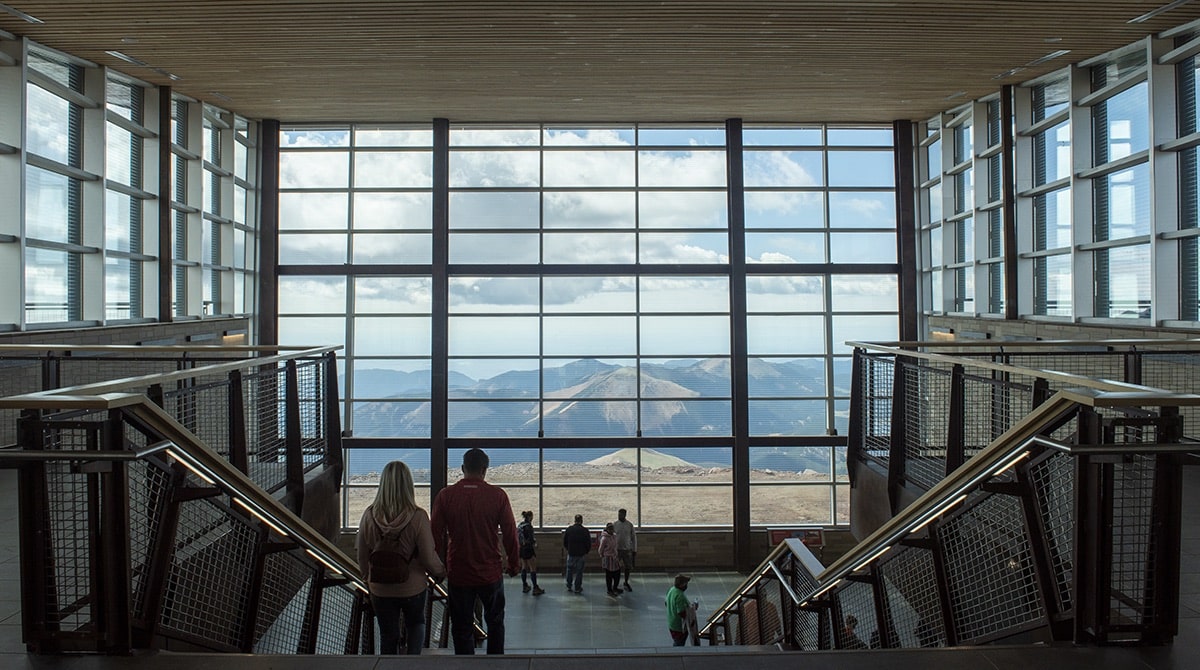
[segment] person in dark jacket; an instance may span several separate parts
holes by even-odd
[[[378,620],[380,631],[380,654],[399,654],[400,623],[403,616],[407,654],[420,654],[424,641],[425,624],[424,617],[427,594],[427,574],[438,581],[445,576],[445,569],[436,552],[428,514],[415,503],[413,479],[410,469],[402,461],[394,461],[385,465],[374,502],[363,513],[356,538],[357,558],[364,578],[367,582],[373,609]],[[407,559],[407,571],[384,579],[383,574],[389,566],[376,565],[373,576],[371,556],[383,550],[388,552],[376,554]]]
[[[574,518],[574,524],[565,529],[563,536],[563,545],[566,551],[566,582],[567,590],[582,594],[582,580],[586,557],[590,551],[592,542],[591,533],[582,524],[582,515],[576,514]]]

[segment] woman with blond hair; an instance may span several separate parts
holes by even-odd
[[[384,467],[374,502],[363,512],[356,540],[357,558],[364,578],[368,584],[371,601],[380,628],[380,653],[398,655],[401,617],[404,623],[407,654],[420,654],[425,635],[425,611],[427,596],[427,574],[437,580],[444,578],[445,568],[436,553],[428,513],[416,505],[412,473],[406,464],[400,461],[392,461]]]

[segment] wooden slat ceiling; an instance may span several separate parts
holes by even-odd
[[[158,84],[172,83],[154,70],[125,63],[104,53],[114,49],[181,77],[172,85],[180,92],[253,118],[273,118],[288,122],[330,121],[425,122],[439,116],[455,122],[697,122],[739,117],[749,122],[815,121],[860,122],[923,119],[967,100],[1200,18],[1200,2],[1184,4],[1140,24],[1126,23],[1170,0],[813,1],[693,0],[688,2],[612,0],[604,2],[471,0],[318,2],[302,0],[11,0],[8,5],[46,21],[39,26],[0,12],[0,28]],[[1004,78],[993,77],[1062,48],[1071,54]]]

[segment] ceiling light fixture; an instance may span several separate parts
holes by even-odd
[[[1175,1],[1159,7],[1146,13],[1131,19],[1126,22],[1132,24],[1142,23],[1161,14],[1175,9],[1192,1],[1190,0],[1175,0]]]
[[[181,77],[170,72],[162,68],[156,67],[150,67],[151,70],[157,73],[166,77],[172,81],[179,81]]]
[[[26,13],[5,4],[0,3],[0,10],[23,20],[29,23],[36,24],[44,24],[44,21]]]
[[[992,79],[994,80],[1003,79],[1013,75],[1025,69],[1025,67],[1018,66],[1005,71],[993,76]]]
[[[957,91],[945,97],[946,100],[951,100],[956,99],[962,97],[966,95],[966,91]]]
[[[147,63],[141,60],[118,51],[110,50],[105,52],[106,54],[123,61],[142,67],[150,67]]]
[[[1027,63],[1025,67],[1030,67],[1042,64],[1070,53],[1072,51],[1068,49],[1061,49],[1049,53],[1041,57]]]
[[[232,102],[233,100],[232,98],[217,91],[209,91],[208,94],[220,100],[228,102]]]

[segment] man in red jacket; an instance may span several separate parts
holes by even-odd
[[[449,596],[448,604],[455,654],[474,654],[475,642],[473,624],[476,598],[482,603],[487,633],[487,654],[504,654],[504,597],[500,535],[504,544],[505,571],[510,577],[518,574],[518,546],[515,523],[508,496],[503,490],[484,481],[490,459],[482,449],[474,448],[464,454],[462,466],[464,478],[439,492],[432,506],[431,524],[436,548],[446,565]]]

